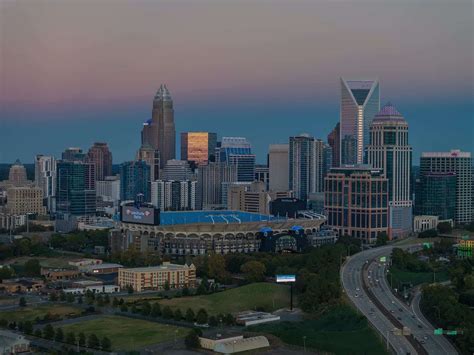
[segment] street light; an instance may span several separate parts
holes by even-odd
[[[304,348],[304,352],[306,352],[306,343],[305,345],[306,336],[303,336],[303,342]]]

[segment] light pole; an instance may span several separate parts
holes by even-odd
[[[304,348],[304,352],[306,352],[306,343],[305,345],[306,336],[303,336],[303,342]]]

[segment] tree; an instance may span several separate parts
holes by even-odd
[[[78,340],[79,346],[84,347],[86,344],[86,337],[84,333],[82,332],[80,332],[78,338]]]
[[[8,325],[8,321],[5,319],[0,319],[0,327],[6,328]]]
[[[182,313],[180,309],[176,309],[174,313],[174,319],[177,321],[181,321],[183,317]]]
[[[201,308],[198,312],[196,318],[196,322],[199,324],[207,324],[208,320],[208,315],[205,309]]]
[[[65,342],[69,344],[75,344],[76,342],[76,338],[74,332],[67,332],[66,335]]]
[[[78,298],[77,303],[79,304],[83,304],[83,297],[81,294]]]
[[[234,324],[235,322],[235,320],[233,316],[231,316],[233,315],[229,313],[227,314],[226,314],[223,320],[226,325],[230,325],[229,326]]]
[[[112,305],[115,309],[119,304],[119,302],[117,298],[115,297],[113,297]]]
[[[449,234],[452,232],[452,228],[451,223],[447,222],[441,222],[437,224],[437,229],[440,234]]]
[[[148,301],[145,301],[142,306],[141,313],[143,316],[147,316],[150,315],[152,307]]]
[[[209,319],[209,325],[213,327],[217,326],[218,324],[217,318],[214,316],[210,316]]]
[[[40,276],[41,272],[41,267],[39,261],[36,259],[29,259],[24,265],[24,272],[26,276],[33,277]]]
[[[199,348],[200,346],[199,336],[195,330],[191,330],[185,338],[185,343],[186,347],[191,349],[194,348]]]
[[[266,268],[264,264],[258,261],[249,261],[242,265],[241,270],[241,272],[245,274],[247,281],[252,282],[256,282],[263,281],[265,277]]]
[[[195,315],[194,311],[190,308],[188,308],[186,312],[185,318],[187,322],[193,323],[195,319]]]
[[[19,306],[22,307],[26,307],[26,299],[24,297],[20,297],[19,302]]]
[[[33,334],[33,325],[31,321],[25,321],[23,324],[23,332],[30,335]]]
[[[53,326],[50,324],[48,324],[44,327],[43,332],[43,337],[46,339],[52,340],[55,334]]]
[[[134,290],[132,285],[127,285],[127,291],[129,294],[133,294]]]
[[[139,312],[139,309],[135,306],[137,305],[133,304],[131,310],[132,313],[135,314]]]
[[[169,289],[170,291],[170,284],[168,280],[166,280],[164,284],[164,290],[168,291]]]
[[[173,316],[174,315],[173,312],[169,306],[165,306],[162,311],[162,316],[167,319],[171,319]]]
[[[226,282],[229,277],[229,273],[226,270],[226,265],[224,256],[220,254],[213,254],[208,257],[208,274],[209,278],[214,278],[216,281],[221,282]]]
[[[104,297],[104,304],[106,304],[106,305],[110,304],[110,296],[107,294],[105,294]]]
[[[190,291],[188,287],[186,286],[185,286],[182,291],[182,295],[185,297],[190,295]]]
[[[128,312],[128,306],[126,304],[122,304],[120,307],[120,311],[123,312]]]
[[[66,297],[66,301],[69,303],[73,303],[75,299],[75,298],[74,294],[70,293],[67,293]]]
[[[50,292],[49,299],[52,302],[56,302],[58,299],[57,295],[55,294],[57,293],[52,292],[51,294]]]
[[[386,245],[388,240],[388,236],[386,232],[379,232],[377,235],[376,246],[381,246]]]
[[[14,276],[14,269],[8,266],[2,266],[4,267],[0,268],[0,280],[7,279],[8,279]]]
[[[87,343],[89,348],[97,348],[100,346],[100,342],[98,336],[93,333],[91,334],[89,334]]]
[[[60,342],[62,342],[64,338],[64,334],[62,328],[57,328],[55,332],[55,341]]]
[[[61,289],[59,296],[60,301],[64,302],[65,300],[66,302],[66,295]]]
[[[159,303],[158,302],[154,302],[156,303],[153,303],[151,311],[151,316],[156,317],[157,317],[161,315],[161,308]]]
[[[37,328],[34,332],[34,336],[37,337],[42,337],[42,333],[41,329]]]
[[[102,351],[110,351],[111,349],[111,342],[109,338],[104,336],[101,341],[101,345]]]
[[[438,233],[436,229],[430,229],[419,233],[418,236],[418,238],[433,238],[438,236]]]

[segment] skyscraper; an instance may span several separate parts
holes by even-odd
[[[10,167],[9,172],[9,177],[8,182],[13,185],[16,186],[23,186],[27,184],[28,183],[26,170],[24,166],[20,161],[21,160],[17,159],[14,164]]]
[[[309,198],[309,194],[322,192],[324,184],[324,143],[320,140],[303,133],[302,135],[294,137],[290,137],[289,146],[289,190],[294,191],[295,197],[301,199],[305,200]]]
[[[187,160],[181,160],[171,159],[173,160],[168,160],[163,170],[162,174],[163,180],[174,180],[178,181],[191,180],[195,180],[194,175]]]
[[[150,192],[150,166],[144,161],[129,161],[121,164],[120,169],[120,197],[122,201],[131,200],[137,200],[139,195],[143,197],[140,198],[141,202],[150,202],[151,193]]]
[[[422,153],[420,160],[420,179],[422,183],[425,175],[432,173],[454,173],[456,176],[456,200],[455,223],[460,224],[470,223],[472,219],[472,160],[470,152],[463,152],[459,150],[452,150],[449,152],[428,152]]]
[[[191,161],[197,164],[206,164],[210,160],[215,160],[215,151],[217,140],[217,134],[208,132],[182,132],[181,135],[181,160]]]
[[[289,189],[289,144],[272,144],[269,148],[269,155],[268,159],[269,165],[269,189],[273,191],[285,191]]]
[[[213,209],[227,207],[222,205],[222,184],[228,182],[237,182],[237,169],[236,165],[217,162],[211,162],[207,165],[203,165],[198,168],[198,182],[197,186],[198,190],[197,201],[197,209]]]
[[[95,169],[94,164],[77,161],[66,161],[58,161],[56,171],[57,175],[56,192],[56,212],[61,214],[82,215],[90,215],[96,213]]]
[[[346,80],[341,78],[340,134],[341,140],[341,164],[360,164],[364,162],[364,150],[369,142],[369,127],[373,118],[380,111],[379,84],[377,80]],[[355,144],[354,151],[350,149],[353,143]]]
[[[340,153],[341,149],[340,134],[340,122],[338,122],[332,131],[328,134],[327,139],[329,145],[332,149],[332,167],[339,167],[340,163]]]
[[[410,185],[411,175],[412,148],[408,143],[408,124],[404,118],[391,103],[387,103],[374,118],[370,127],[370,144],[366,147],[367,161],[374,169],[381,169],[388,180],[388,190],[390,213],[390,236],[395,237],[406,236],[412,231],[412,208],[411,189]]]
[[[150,181],[160,180],[160,154],[158,150],[153,148],[151,145],[147,144],[146,145],[142,145],[138,151],[136,156],[136,160],[142,160],[146,162],[150,167]]]
[[[65,150],[62,154],[62,160],[65,161],[84,161],[86,156],[85,152],[84,154],[81,148],[75,147],[70,147]]]
[[[255,156],[251,150],[251,145],[246,138],[240,137],[223,137],[221,143],[216,149],[216,161],[224,163],[228,165],[235,165],[237,170],[237,180],[243,182],[252,182],[255,178]]]
[[[154,98],[153,102],[152,119],[145,122],[142,131],[142,145],[149,145],[160,152],[160,167],[163,168],[168,160],[175,159],[176,155],[175,153],[176,135],[174,117],[173,101],[169,91],[165,85],[161,85]]]
[[[420,177],[416,191],[415,208],[415,214],[420,215],[435,216],[442,220],[455,219],[456,211],[456,182],[457,178],[455,173],[433,173],[429,172],[424,174]]]
[[[196,189],[197,181],[172,181],[158,180],[151,183],[151,203],[162,211],[171,210],[175,211],[184,210],[196,210]]]
[[[327,216],[327,225],[333,229],[337,230],[340,236],[347,235],[360,239],[363,243],[367,244],[374,243],[379,233],[383,232],[388,233],[389,224],[388,217],[388,181],[384,176],[382,172],[374,169],[369,166],[360,165],[355,167],[345,167],[333,168],[325,179],[325,193],[324,206]]]
[[[48,211],[54,212],[54,198],[56,190],[56,159],[52,156],[36,155],[35,160],[35,185],[42,189],[44,198],[47,202]]]
[[[107,143],[97,142],[89,149],[87,156],[87,161],[94,164],[95,168],[96,180],[100,181],[104,180],[106,176],[112,176],[112,154],[109,149]]]

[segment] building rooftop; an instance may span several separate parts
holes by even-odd
[[[218,224],[237,224],[250,222],[271,221],[283,221],[288,220],[284,217],[280,217],[240,211],[226,210],[214,210],[210,211],[198,211],[160,212],[160,225],[190,224],[203,223]]]
[[[145,267],[131,268],[124,268],[120,270],[125,270],[137,272],[148,272],[166,270],[177,270],[189,268],[189,267],[194,266],[193,264],[189,265],[172,264],[168,262],[163,262],[163,265]]]
[[[374,116],[373,122],[377,122],[394,121],[406,122],[404,118],[400,112],[389,102]]]

